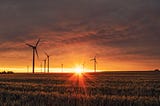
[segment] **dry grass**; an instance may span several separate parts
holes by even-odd
[[[99,106],[152,106],[160,106],[160,73],[150,72],[107,72],[105,73],[87,73],[81,76],[76,75],[67,73],[63,74],[58,73],[48,74],[34,74],[36,75],[30,74],[0,74],[0,106],[33,106],[31,105],[38,106]]]

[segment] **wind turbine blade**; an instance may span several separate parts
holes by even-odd
[[[35,49],[36,54],[39,60],[39,57],[37,49]]]
[[[34,46],[27,43],[26,44],[26,45],[33,48]]]
[[[45,51],[44,52],[46,56],[49,56]]]
[[[40,40],[39,38],[36,44],[37,47],[38,45],[40,41]]]

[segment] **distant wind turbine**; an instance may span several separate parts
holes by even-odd
[[[47,63],[48,72],[49,74],[49,64],[50,66],[49,61],[50,55],[49,55],[45,52],[44,52],[47,57],[47,61],[48,65]]]
[[[83,73],[84,71],[85,63],[82,64],[83,68]]]
[[[42,60],[44,61],[44,74],[46,71],[46,59]]]
[[[35,66],[35,52],[38,58],[39,58],[38,54],[37,47],[40,41],[40,39],[38,39],[38,42],[37,40],[36,45],[33,45],[26,43],[26,45],[32,48],[33,52],[33,56],[32,65],[32,69],[33,67],[32,71],[34,74]]]
[[[27,74],[29,71],[29,66],[27,64]]]
[[[41,69],[41,74],[42,72],[42,61],[40,65]]]
[[[92,59],[90,60],[93,61],[94,61],[94,72],[96,72],[96,67],[97,61],[96,56]]]
[[[63,73],[63,64],[61,64],[61,67]]]

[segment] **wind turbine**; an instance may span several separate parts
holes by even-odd
[[[61,64],[61,67],[63,73],[63,64]]]
[[[29,66],[27,64],[27,73],[29,73]]]
[[[47,59],[48,65],[47,63],[48,70],[48,74],[49,72],[49,61],[50,55],[49,55],[45,52],[44,52],[47,57]]]
[[[38,42],[37,40],[36,45],[33,45],[26,43],[26,45],[32,48],[33,52],[32,67],[33,68],[32,71],[34,74],[35,66],[35,52],[38,58],[39,58],[38,54],[37,47],[40,41],[40,39],[38,39]]]
[[[41,69],[41,74],[42,72],[42,61],[40,65]]]
[[[94,58],[89,61],[94,61],[94,72],[96,72],[96,66],[97,62],[96,55]]]
[[[84,71],[85,63],[82,64],[83,68],[83,73]]]
[[[46,71],[46,59],[42,60],[44,61],[44,74]]]

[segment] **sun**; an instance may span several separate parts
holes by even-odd
[[[75,69],[75,73],[80,74],[82,73],[82,68],[80,67],[76,67]]]

